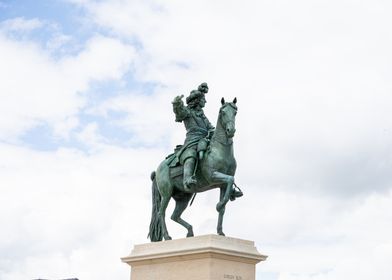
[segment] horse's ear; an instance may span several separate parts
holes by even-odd
[[[225,100],[222,96],[221,103],[223,106],[225,104]]]
[[[233,101],[234,104],[238,103],[237,102],[237,98],[235,97]]]

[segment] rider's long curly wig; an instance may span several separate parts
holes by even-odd
[[[199,97],[198,97],[190,101],[187,105],[188,107],[193,109],[194,108],[198,106],[201,98],[203,97],[201,96]]]

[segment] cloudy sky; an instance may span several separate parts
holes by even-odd
[[[387,0],[271,1],[245,1],[66,0],[44,1],[0,0],[0,280],[15,280],[41,278],[54,279],[77,277],[82,280],[129,279],[129,268],[119,258],[128,255],[134,244],[145,243],[150,219],[151,173],[175,145],[183,142],[185,134],[183,125],[175,122],[170,102],[176,95],[187,94],[203,81],[210,86],[205,111],[212,123],[216,122],[221,97],[238,99],[237,131],[234,142],[238,166],[236,181],[245,193],[244,197],[228,204],[223,229],[228,236],[254,240],[259,251],[270,256],[267,261],[257,266],[257,280],[391,280],[392,276],[392,109],[392,2]],[[215,190],[197,196],[195,203],[182,216],[193,225],[196,234],[215,233],[217,218],[215,208],[219,192]],[[184,238],[186,229],[168,220],[169,231],[174,238]],[[174,210],[171,203],[167,212]]]

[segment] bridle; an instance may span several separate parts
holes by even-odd
[[[234,104],[230,103],[225,103],[221,108],[219,113],[219,117],[218,120],[220,124],[224,131],[225,136],[218,134],[214,134],[215,137],[213,138],[219,143],[225,145],[230,145],[233,143],[232,136],[231,138],[227,137],[227,134],[226,129],[229,124],[233,124],[233,128],[234,126],[235,120],[230,120],[225,123],[225,125],[222,121],[222,117],[221,116],[222,112],[225,107],[229,106],[235,110],[236,111],[237,111],[237,107]]]

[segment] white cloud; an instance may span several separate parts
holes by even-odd
[[[347,279],[347,277],[358,279],[367,279],[371,278],[384,279],[390,279],[390,271],[387,264],[392,252],[391,245],[390,209],[391,201],[391,194],[385,197],[375,195],[351,207],[345,207],[342,216],[336,210],[329,214],[329,219],[320,221],[320,227],[312,227],[299,234],[295,239],[281,247],[277,246],[270,247],[276,255],[272,255],[271,263],[266,263],[265,269],[270,269],[281,272],[279,279]],[[324,205],[311,211],[317,213]],[[308,217],[310,213],[304,213],[304,217]],[[324,236],[324,240],[314,241]],[[362,263],[366,260],[366,266]],[[332,238],[331,234],[336,236]]]
[[[55,136],[68,140],[70,136],[70,132],[74,129],[79,126],[80,123],[78,118],[77,118],[73,116],[66,118],[61,122],[57,123],[55,127],[53,132]]]
[[[171,104],[173,93],[164,88],[158,88],[155,94],[150,95],[146,95],[141,92],[131,92],[125,93],[117,97],[111,98],[88,112],[91,114],[105,116],[109,119],[109,113],[113,111],[127,113],[126,117],[117,120],[113,120],[112,123],[125,131],[132,132],[132,138],[128,140],[123,140],[127,143],[134,145],[164,145],[173,144],[172,134],[176,129],[180,130],[181,138],[183,135],[183,124],[174,123],[174,113],[172,113]],[[182,142],[183,139],[177,139]]]
[[[46,47],[50,50],[56,50],[62,47],[67,43],[68,43],[72,40],[71,36],[66,35],[59,33],[55,35],[47,42]]]
[[[26,19],[23,17],[16,17],[18,18],[9,19],[1,22],[0,25],[0,29],[2,29],[5,31],[24,31],[28,32],[37,29],[42,28],[45,24],[45,23],[37,18],[30,19]]]
[[[55,279],[70,276],[83,278],[89,276],[98,278],[115,273],[121,276],[129,275],[128,269],[120,264],[119,257],[127,254],[131,243],[144,240],[147,233],[150,210],[150,165],[162,151],[154,150],[127,150],[103,146],[99,153],[87,155],[72,149],[61,149],[54,153],[44,153],[2,144],[0,148],[1,205],[0,219],[2,224],[0,248],[2,252],[2,260],[0,264],[0,279],[16,279],[40,277]],[[140,237],[130,240],[128,232],[133,232]],[[97,263],[101,264],[102,270],[97,268]],[[143,171],[136,170],[144,165]]]
[[[95,123],[90,123],[86,125],[82,131],[76,134],[76,137],[78,141],[79,141],[88,147],[88,149],[93,149],[94,151],[101,148],[103,144],[101,144],[104,140],[102,136],[99,133],[98,128],[98,124],[94,122]]]
[[[347,279],[347,275],[357,279],[368,279],[372,271],[376,279],[388,279],[391,272],[385,269],[390,255],[391,233],[390,219],[392,193],[378,194],[356,199],[332,198],[328,196],[323,197],[314,195],[294,189],[290,191],[282,191],[272,189],[264,191],[252,196],[247,195],[241,200],[227,206],[226,231],[236,236],[256,241],[257,246],[261,252],[269,255],[267,261],[258,266],[258,275],[262,280],[265,273],[278,273],[279,277],[273,279],[338,279]],[[250,213],[257,213],[257,218],[249,219],[243,219]],[[248,187],[248,193],[253,190]],[[365,259],[366,265],[362,265]]]
[[[9,140],[15,138],[36,125],[43,122],[50,124],[57,131],[66,126],[64,122],[69,123],[68,119],[73,118],[85,104],[86,99],[83,93],[88,90],[91,82],[96,81],[119,80],[128,69],[134,58],[135,52],[131,46],[122,43],[117,40],[101,36],[96,36],[90,39],[83,50],[74,56],[66,56],[56,61],[34,43],[13,41],[0,33],[0,59],[2,63],[0,67],[0,74],[4,79],[0,86],[0,93],[2,101],[0,106],[3,116],[0,121],[0,139]]]

